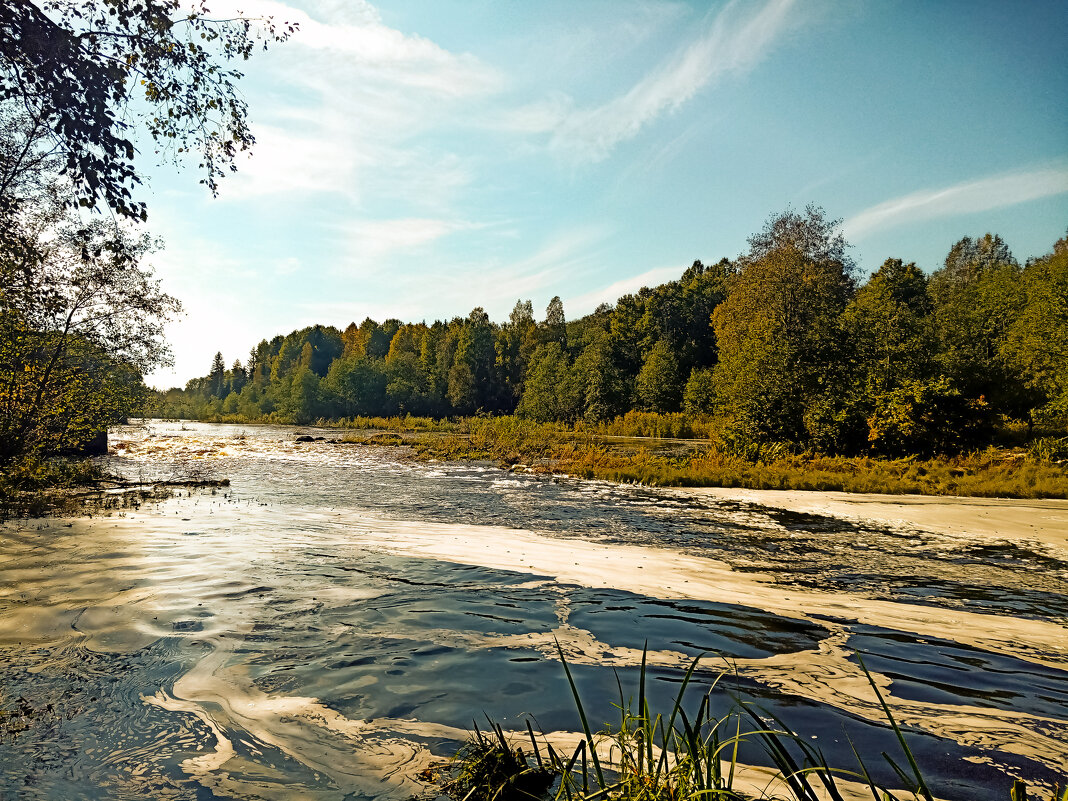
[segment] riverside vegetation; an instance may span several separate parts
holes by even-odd
[[[95,480],[93,468],[55,459],[78,451],[143,404],[143,375],[169,358],[162,327],[181,309],[177,300],[162,291],[143,258],[160,245],[141,226],[147,219],[147,206],[134,195],[143,181],[136,160],[134,141],[154,143],[157,153],[178,163],[187,154],[199,156],[203,182],[213,193],[238,156],[256,141],[247,123],[247,107],[236,85],[243,75],[234,63],[248,59],[261,44],[285,41],[297,26],[268,17],[216,16],[201,4],[187,7],[177,0],[82,2],[78,0],[0,3],[0,504],[15,495]]]
[[[676,487],[716,486],[755,489],[795,489],[896,494],[952,495],[1021,498],[1068,498],[1068,438],[1044,437],[1031,440],[1027,448],[991,448],[953,456],[888,458],[832,456],[795,452],[780,444],[759,444],[717,435],[715,421],[689,419],[686,415],[631,412],[612,421],[597,425],[541,423],[513,415],[442,419],[426,417],[362,417],[315,421],[318,426],[340,429],[338,442],[376,446],[406,446],[417,459],[496,461],[502,468],[520,472],[561,473],[583,478]],[[246,423],[251,421],[238,415],[222,418],[225,422]]]
[[[709,439],[671,439],[666,444],[639,440],[650,435],[622,433],[648,430],[645,424],[656,423],[656,415],[628,415],[608,425],[590,428],[535,423],[517,417],[473,418],[457,422],[452,432],[423,431],[399,441],[411,445],[420,458],[494,460],[511,469],[564,473],[581,477],[664,486],[712,486],[757,489],[798,489],[875,493],[1034,498],[1068,498],[1068,467],[1051,459],[1068,457],[1068,439],[1035,439],[1028,450],[1010,451],[996,448],[948,457],[886,459],[791,453],[788,449],[728,439],[713,433]],[[393,430],[389,420],[376,421]]]
[[[488,720],[490,733],[485,735],[475,723],[471,738],[442,769],[428,771],[425,778],[437,782],[455,801],[533,801],[537,799],[644,801],[749,801],[757,799],[807,801],[844,801],[842,780],[870,792],[875,801],[934,801],[936,789],[929,786],[901,728],[861,659],[861,664],[901,752],[896,759],[884,751],[881,755],[904,790],[892,791],[877,783],[853,741],[848,741],[857,763],[852,770],[831,766],[822,750],[774,715],[738,698],[733,709],[720,716],[713,712],[710,687],[688,715],[683,700],[701,657],[695,658],[683,678],[668,714],[651,711],[646,695],[646,661],[643,653],[636,700],[619,686],[619,725],[595,734],[562,649],[559,654],[576,706],[584,737],[570,756],[558,752],[544,736],[540,742],[529,722],[527,728],[528,753],[508,739],[500,725]],[[740,755],[755,747],[770,759],[773,769],[755,780],[743,781]],[[1015,781],[1007,801],[1026,801],[1028,795],[1025,782]],[[1057,786],[1048,801],[1068,801],[1068,789]]]
[[[560,298],[551,300],[543,322],[535,322],[531,301],[519,301],[506,322],[496,325],[481,308],[447,322],[364,321],[341,330],[317,325],[264,341],[228,369],[219,352],[208,375],[147,399],[146,417],[359,425],[360,419],[401,417],[420,432],[416,448],[439,457],[509,457],[507,439],[516,437],[515,461],[542,460],[573,474],[655,483],[1065,497],[1068,443],[1068,238],[1056,242],[1051,253],[1020,266],[999,236],[965,237],[953,245],[942,267],[930,274],[891,257],[862,284],[835,222],[813,207],[772,216],[736,261],[695,262],[678,280],[622,297],[577,320],[566,320]],[[691,451],[623,447],[609,440],[616,435],[704,441]],[[464,434],[460,441],[425,436],[432,431]],[[484,417],[504,416],[500,425],[481,422]]]

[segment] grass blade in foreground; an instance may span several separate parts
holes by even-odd
[[[742,702],[720,718],[712,714],[710,695],[722,673],[702,696],[691,722],[683,707],[683,698],[701,658],[689,665],[667,718],[648,709],[646,652],[642,656],[636,711],[619,684],[621,719],[619,731],[600,731],[602,740],[611,742],[610,753],[619,753],[618,761],[602,762],[577,685],[560,645],[556,645],[583,730],[583,739],[566,763],[548,741],[540,747],[531,725],[526,726],[534,757],[527,757],[521,748],[513,748],[500,725],[490,722],[496,736],[486,737],[476,728],[472,739],[454,757],[453,778],[443,789],[458,801],[528,801],[553,798],[571,801],[740,801],[785,798],[799,801],[846,800],[838,781],[846,778],[868,791],[876,801],[904,801],[901,796],[877,784],[851,741],[850,745],[859,765],[859,771],[830,767],[822,751],[791,730],[773,714],[755,711],[751,703]],[[936,801],[901,730],[867,668],[860,662],[907,760],[908,773],[884,754],[907,789],[908,798]],[[763,789],[740,785],[739,749],[746,744],[759,745],[770,756],[777,774]],[[740,725],[744,718],[755,723],[755,730],[745,732]],[[1019,784],[1013,791],[1015,800],[1025,796],[1026,789]],[[735,730],[730,736],[721,739],[722,728]],[[1068,791],[1064,796],[1050,801],[1068,801]],[[767,728],[766,719],[780,728]],[[720,760],[729,757],[726,771]],[[769,787],[781,785],[775,795]]]

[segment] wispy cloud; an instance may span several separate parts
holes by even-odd
[[[848,218],[842,225],[844,234],[853,238],[913,221],[981,212],[1068,192],[1068,166],[1056,165],[1034,170],[1005,173],[942,188],[921,190],[875,205]]]
[[[502,79],[499,73],[469,54],[452,52],[419,35],[403,33],[384,24],[376,8],[364,0],[346,0],[342,2],[320,0],[309,3],[311,12],[274,0],[216,0],[211,4],[214,11],[239,12],[248,17],[272,18],[276,24],[295,23],[298,28],[284,47],[343,54],[348,65],[373,70],[380,78],[411,87],[418,87],[449,95],[460,95],[494,90],[499,87]]]
[[[538,309],[556,292],[548,289],[596,266],[602,260],[601,247],[611,232],[607,226],[592,224],[578,226],[555,233],[526,254],[512,259],[491,258],[472,261],[452,255],[444,248],[436,248],[432,279],[426,272],[388,266],[402,263],[404,257],[450,234],[490,236],[507,242],[512,233],[499,227],[429,219],[358,223],[365,248],[381,248],[382,255],[366,262],[372,269],[345,272],[334,277],[335,290],[332,299],[299,304],[307,320],[343,325],[369,315],[374,318],[396,317],[406,320],[449,318],[481,305],[494,319],[503,320],[518,299],[532,299]],[[465,252],[464,241],[452,249],[454,254]],[[516,243],[508,241],[508,250],[518,249]]]
[[[676,265],[655,268],[635,276],[619,280],[609,285],[569,299],[564,304],[569,314],[579,315],[591,312],[601,303],[615,303],[621,296],[633,293],[646,286],[652,287],[670,281],[678,279],[686,268]]]
[[[601,161],[620,143],[635,136],[644,127],[662,115],[678,109],[705,87],[729,74],[748,71],[763,59],[791,25],[794,0],[769,0],[754,13],[751,5],[732,2],[708,22],[702,34],[677,54],[667,59],[625,93],[599,106],[574,110],[562,116],[554,131],[550,146],[580,160]],[[528,108],[516,119],[529,125],[551,123],[553,114],[562,115],[563,105],[558,99]]]
[[[404,218],[381,220],[362,220],[348,225],[346,231],[349,247],[349,259],[354,263],[374,263],[389,255],[397,253],[410,253],[451,233],[473,227],[470,223],[442,219],[422,218]]]
[[[287,43],[273,47],[253,61],[245,87],[252,108],[264,116],[252,121],[258,141],[250,159],[239,164],[239,172],[223,186],[223,197],[232,200],[292,194],[341,194],[354,203],[389,188],[407,198],[426,199],[426,205],[438,203],[469,182],[467,171],[452,153],[416,147],[424,134],[464,118],[465,109],[496,94],[506,82],[503,72],[468,53],[453,52],[424,37],[384,25],[376,9],[366,2],[313,0],[300,9],[275,0],[214,0],[212,10],[217,13],[240,9],[246,14],[297,23],[299,29]]]
[[[317,193],[342,194],[355,200],[357,187],[354,176],[360,164],[359,153],[347,146],[343,139],[332,136],[321,122],[300,130],[265,124],[256,126],[257,143],[251,155],[240,161],[237,175],[222,184],[220,194],[221,199],[231,201],[283,194],[290,196]]]

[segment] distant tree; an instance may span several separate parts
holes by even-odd
[[[270,413],[274,409],[266,407],[266,399],[257,385],[248,382],[239,394],[238,399],[238,413],[247,417],[254,419],[261,415]]]
[[[408,352],[395,353],[391,349],[391,356],[385,364],[386,386],[386,401],[389,414],[409,414],[421,415],[434,413],[436,407],[429,395],[426,376],[422,369],[418,358],[415,354]]]
[[[386,408],[386,392],[388,378],[381,364],[376,360],[371,359],[364,355],[346,355],[334,361],[322,383],[322,391],[329,397],[335,398],[338,405],[337,413],[346,416],[383,414]]]
[[[981,399],[970,399],[962,395],[946,376],[931,379],[908,380],[893,389],[878,396],[868,422],[872,447],[880,454],[895,457],[914,455],[954,454],[975,447],[989,437],[991,420],[987,404]]]
[[[715,410],[715,389],[713,377],[713,370],[709,368],[695,368],[691,373],[684,388],[683,401],[684,412],[692,416],[707,416],[713,414]]]
[[[643,320],[645,316],[645,298],[649,295],[646,290],[644,298],[641,293],[637,295],[626,295],[619,298],[609,324],[609,343],[613,359],[623,381],[630,383],[635,379],[642,364],[642,344],[644,340]]]
[[[225,364],[221,352],[217,352],[214,357],[208,377],[209,381],[209,394],[213,397],[217,398],[224,397],[226,388],[225,379]]]
[[[567,336],[566,321],[563,304],[559,296],[554,296],[546,308],[546,315],[541,340],[542,345],[551,342],[557,342],[562,348],[567,349]]]
[[[342,334],[343,348],[343,355],[348,356],[363,355],[364,351],[363,344],[363,340],[360,333],[360,330],[353,321],[344,330]]]
[[[790,211],[770,219],[764,230],[750,238],[750,251],[739,260],[739,271],[731,278],[726,299],[717,306],[712,316],[719,353],[715,376],[718,399],[747,437],[757,440],[783,440],[806,443],[816,433],[810,430],[824,415],[822,400],[835,393],[839,380],[841,339],[837,320],[854,292],[853,264],[845,252],[846,244],[836,232],[837,221],[824,220],[823,211],[810,206],[803,217]],[[805,419],[808,412],[820,410],[817,418]]]
[[[1019,266],[1007,245],[998,235],[987,233],[982,237],[974,240],[970,237],[964,237],[953,245],[948,253],[943,266],[932,278],[930,287],[933,297],[940,303],[945,303],[951,300],[952,295],[969,285],[973,284],[986,273],[1001,266]]]
[[[1028,264],[1021,274],[1022,301],[1019,313],[1006,328],[1000,343],[999,354],[1013,372],[1023,378],[1036,404],[1031,414],[1045,424],[1063,429],[1068,428],[1068,236],[1056,242],[1051,253]]]
[[[785,247],[795,250],[805,259],[816,264],[839,265],[842,276],[851,279],[857,268],[848,253],[849,246],[840,232],[840,220],[826,219],[823,208],[810,204],[800,213],[789,209],[768,219],[763,229],[748,238],[749,250],[740,260],[743,264],[758,261]]]
[[[269,360],[271,364],[270,377],[272,382],[277,382],[284,378],[296,367],[305,366],[321,377],[325,376],[331,364],[343,352],[343,338],[341,332],[332,327],[316,325],[294,331],[282,338],[278,338],[279,344],[275,356]]]
[[[610,331],[603,331],[579,356],[572,367],[572,373],[581,390],[582,416],[589,422],[594,423],[610,420],[626,412],[630,406],[631,394],[629,383],[619,368],[613,350]]]
[[[371,359],[383,359],[389,350],[393,334],[396,330],[391,324],[389,329],[383,327],[370,318],[366,318],[360,325],[359,332],[363,352]],[[387,321],[388,324],[396,321]]]
[[[918,377],[930,371],[933,345],[930,339],[928,320],[933,308],[927,290],[927,278],[914,263],[905,264],[899,259],[887,259],[859,291],[844,313],[843,327],[855,350],[854,358],[860,370],[865,394],[875,396],[909,379]]]
[[[636,382],[637,395],[644,408],[649,411],[664,413],[679,411],[683,387],[679,374],[678,362],[665,339],[655,344],[648,354]]]
[[[437,401],[444,405],[445,385],[448,367],[451,363],[451,353],[447,352],[446,343],[448,328],[446,324],[440,321],[435,321],[428,329],[423,339],[420,350],[420,364],[427,381],[428,394]],[[455,349],[455,341],[451,348]]]
[[[386,361],[390,362],[406,355],[412,355],[417,361],[421,355],[422,344],[427,332],[427,326],[423,323],[415,324],[401,325],[391,339],[389,350],[386,356]]]
[[[582,398],[574,380],[566,354],[558,342],[551,342],[539,349],[534,356],[517,412],[521,416],[541,422],[558,421],[573,422],[582,412]]]
[[[249,381],[261,390],[266,387],[270,379],[273,358],[276,351],[270,342],[263,340],[250,352]],[[281,337],[276,337],[280,347]]]
[[[448,374],[447,399],[459,413],[470,414],[481,409],[491,411],[495,409],[498,402],[500,387],[495,374],[496,353],[494,332],[488,316],[482,308],[474,308],[460,327],[453,362]]]
[[[449,397],[449,390],[450,380],[456,356],[458,345],[465,322],[463,318],[456,317],[447,323],[442,323],[438,329],[438,335],[432,338],[434,342],[433,371],[427,374],[435,395],[441,398],[444,406],[451,406],[452,402]]]
[[[905,264],[899,259],[887,259],[859,291],[842,315],[843,360],[849,365],[837,396],[829,397],[825,408],[829,425],[836,429],[830,439],[837,451],[858,452],[874,447],[878,451],[883,447],[872,423],[875,409],[885,407],[884,397],[908,384],[914,388],[934,376],[934,341],[931,331],[931,301],[927,291],[927,279],[914,263]]]
[[[239,394],[243,389],[247,382],[247,374],[244,367],[239,360],[235,360],[229,371],[228,378],[228,382],[231,392]]]
[[[498,331],[495,343],[496,367],[509,395],[508,406],[514,407],[522,393],[524,379],[529,365],[529,361],[537,345],[536,328],[531,301],[518,300],[510,313],[508,321]]]
[[[289,391],[279,409],[283,414],[297,424],[305,424],[311,422],[321,416],[323,411],[321,403],[320,379],[307,365],[300,365],[288,378],[286,382]]]
[[[680,278],[681,300],[685,309],[686,323],[684,344],[680,349],[680,366],[685,373],[687,367],[710,367],[715,364],[718,354],[711,317],[716,307],[726,298],[729,281],[736,267],[725,257],[713,265],[705,266],[698,260]]]
[[[1019,265],[999,237],[988,234],[976,242],[966,238],[954,245],[943,268],[930,277],[930,291],[934,304],[934,325],[938,341],[938,360],[940,369],[967,398],[984,398],[994,412],[1022,419],[1038,400],[1013,365],[1004,358],[1002,344],[1009,328],[1025,302]]]

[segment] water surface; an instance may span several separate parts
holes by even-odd
[[[413,462],[396,450],[293,440],[302,432],[333,438],[336,432],[265,426],[217,426],[187,423],[128,427],[113,433],[109,466],[133,478],[228,477],[230,488],[178,493],[168,500],[105,516],[55,521],[8,521],[0,531],[0,798],[403,799],[426,790],[416,777],[435,755],[450,754],[473,720],[487,714],[518,731],[530,714],[544,730],[574,731],[579,727],[554,644],[562,642],[597,725],[616,715],[617,679],[633,688],[642,648],[650,649],[650,697],[666,704],[694,655],[705,654],[693,691],[706,692],[722,670],[729,672],[712,693],[722,712],[741,699],[754,700],[849,765],[847,737],[874,756],[871,767],[886,782],[895,779],[876,754],[894,749],[893,736],[859,683],[856,651],[882,684],[941,798],[1005,797],[1014,776],[1049,785],[1064,779],[1068,737],[1068,568],[1063,555],[1034,543],[982,542],[774,510],[607,483],[509,474],[483,464]],[[650,593],[640,574],[671,558],[709,573],[726,568],[755,593],[743,604],[729,591]],[[567,581],[531,547],[537,541],[599,548],[613,558],[635,554],[629,574],[606,573],[600,581]],[[932,619],[952,621],[958,610],[964,620],[1019,625],[1021,648],[947,625],[932,636]],[[498,558],[491,564],[433,549],[435,539],[491,538]],[[901,612],[893,626],[856,622],[872,602]],[[836,614],[806,613],[804,598],[841,598]]]

